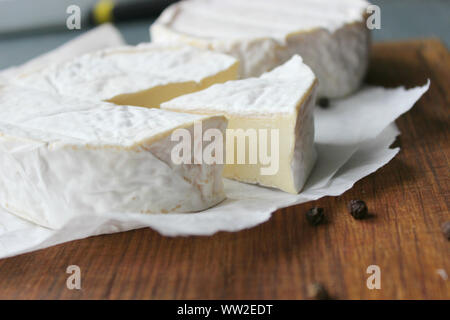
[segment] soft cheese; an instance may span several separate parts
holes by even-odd
[[[138,46],[129,46],[107,49],[83,55],[61,64],[56,64],[37,72],[22,75],[15,80],[16,84],[26,87],[31,87],[63,95],[68,95],[86,99],[109,101],[116,104],[150,107],[158,107],[160,103],[181,95],[201,90],[215,83],[220,83],[237,78],[238,63],[236,59],[228,55],[203,50],[185,45],[142,44]]]
[[[76,214],[100,214],[108,212],[164,213],[169,212],[190,212],[203,210],[216,204],[225,198],[222,183],[222,165],[190,164],[175,165],[171,160],[171,150],[175,143],[171,138],[171,133],[180,127],[192,131],[194,123],[200,120],[204,129],[213,128],[225,131],[226,119],[220,116],[205,116],[178,113],[162,110],[117,105],[62,96],[32,89],[10,86],[0,86],[0,205],[15,214],[44,226],[57,228]]]
[[[363,0],[225,0],[186,0],[175,4],[166,9],[151,27],[151,36],[153,42],[168,42],[185,43],[233,55],[240,60],[240,74],[242,78],[257,76],[289,60],[292,55],[299,54],[315,73],[319,81],[318,95],[328,97],[340,97],[349,94],[358,88],[366,71],[368,61],[370,34],[365,22],[367,7],[369,3]]]
[[[315,162],[313,109],[315,103],[316,79],[310,68],[304,64],[299,56],[294,56],[288,62],[268,73],[264,74],[259,78],[252,78],[227,82],[223,84],[217,84],[197,93],[182,96],[162,104],[161,108],[174,111],[208,115],[224,115],[228,120],[226,151],[228,155],[233,154],[233,163],[226,162],[223,176],[241,181],[277,188],[292,193],[298,193],[302,188]],[[256,132],[258,149],[265,143],[265,148],[272,156],[277,155],[280,159],[272,159],[278,162],[278,170],[270,174],[263,174],[261,169],[267,166],[261,161],[253,164],[249,162],[239,164],[237,160],[238,154],[236,141],[238,137],[230,134],[230,128],[235,133],[240,129],[245,133]],[[251,138],[247,137],[245,157],[249,158],[256,146],[250,143]],[[278,131],[278,141],[269,141],[273,130]]]

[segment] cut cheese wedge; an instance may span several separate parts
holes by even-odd
[[[184,43],[233,55],[240,60],[240,74],[242,78],[258,76],[289,60],[292,55],[299,54],[315,73],[319,81],[318,95],[332,98],[344,96],[356,90],[362,81],[368,64],[370,33],[366,25],[366,10],[370,3],[363,0],[276,0],[187,0],[174,4],[167,8],[151,27],[151,37],[153,42],[167,42]]]
[[[14,81],[16,85],[44,90],[57,94],[101,101],[106,101],[121,105],[130,105],[148,107],[157,107],[163,102],[178,96],[204,89],[213,84],[232,80],[237,78],[238,63],[235,58],[222,54],[203,50],[185,45],[171,45],[143,44],[136,47],[129,46],[107,49],[83,55],[61,64],[53,65],[38,72],[21,75]]]
[[[226,148],[226,163],[223,176],[232,179],[277,188],[292,193],[298,193],[302,188],[315,162],[313,108],[314,108],[317,82],[312,70],[303,63],[299,56],[294,56],[287,63],[260,77],[234,81],[214,85],[200,92],[182,96],[162,104],[161,108],[172,111],[208,115],[224,115],[228,120]]]
[[[225,198],[222,182],[223,164],[173,164],[171,152],[176,143],[171,140],[171,133],[182,127],[192,133],[195,123],[200,122],[204,130],[212,128],[224,131],[226,127],[226,118],[219,116],[205,116],[170,112],[165,110],[113,105],[109,103],[88,101],[57,95],[46,92],[10,86],[0,87],[0,205],[12,213],[46,227],[57,228],[76,215],[88,214],[93,215],[111,212],[156,213],[201,211],[217,204]]]

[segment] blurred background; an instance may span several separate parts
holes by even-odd
[[[92,16],[93,8],[98,8],[99,0],[0,0],[0,70],[11,66],[20,64],[40,54],[44,53],[85,32],[94,26]],[[448,48],[450,44],[450,0],[370,0],[381,8],[381,30],[373,30],[373,37],[375,41],[382,41],[429,37],[438,37]],[[114,13],[116,25],[128,43],[133,44],[149,41],[149,26],[165,6],[169,5],[173,0],[108,0],[114,2],[115,8]],[[65,10],[71,5],[77,5],[81,10],[81,30],[68,30],[66,26],[66,20],[69,15]]]

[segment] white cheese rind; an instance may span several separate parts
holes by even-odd
[[[223,117],[210,117],[177,113],[161,110],[112,105],[108,103],[86,101],[15,87],[0,87],[0,176],[0,205],[15,214],[46,227],[57,228],[77,214],[101,214],[109,212],[163,213],[170,212],[192,212],[204,210],[222,201],[225,197],[222,184],[222,165],[191,164],[175,165],[171,160],[171,149],[177,143],[170,140],[170,133],[177,128],[186,128],[192,132],[194,121],[201,121],[204,130],[210,127],[225,131],[226,121]]]
[[[223,84],[216,84],[207,89],[188,95],[184,95],[162,104],[161,108],[165,109],[178,110],[185,112],[217,114],[219,112],[227,116],[240,116],[269,117],[276,115],[289,115],[295,113],[298,104],[315,83],[317,78],[308,66],[304,64],[300,56],[296,55],[283,65],[276,68],[270,72],[264,74],[257,78],[251,78],[233,81],[229,81]]]
[[[213,115],[224,115],[228,120],[228,129],[256,130],[263,129],[275,129],[279,130],[280,170],[272,176],[265,176],[260,174],[261,164],[225,164],[224,177],[251,183],[255,183],[293,193],[298,193],[304,185],[314,165],[316,158],[316,154],[314,146],[314,126],[313,111],[315,103],[317,81],[311,69],[303,63],[299,56],[293,56],[289,61],[260,77],[234,81],[214,85],[209,88],[199,92],[182,96],[162,104],[160,108],[174,111]],[[227,148],[227,154],[231,151]]]
[[[83,55],[61,64],[52,65],[38,72],[21,75],[15,80],[15,84],[26,87],[30,87],[51,92],[56,94],[72,96],[86,99],[110,101],[119,104],[158,107],[167,95],[167,100],[182,94],[194,92],[205,88],[216,82],[222,82],[235,79],[237,75],[238,63],[236,59],[230,56],[185,45],[142,44],[138,46],[127,46],[107,49]]]
[[[244,78],[258,76],[289,60],[292,55],[299,54],[313,70],[319,81],[318,95],[332,98],[348,95],[358,88],[366,72],[369,54],[370,33],[365,24],[366,9],[369,3],[363,0],[348,0],[344,1],[330,0],[283,0],[277,1],[263,0],[240,1],[236,0],[187,0],[173,5],[166,9],[150,29],[152,42],[167,42],[184,43],[232,55],[240,60],[240,77]]]

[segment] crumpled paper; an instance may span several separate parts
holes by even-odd
[[[399,152],[399,148],[391,149],[389,147],[400,133],[394,122],[400,115],[408,111],[429,88],[429,81],[423,86],[407,90],[403,88],[389,89],[374,87],[366,87],[348,98],[333,101],[328,109],[315,108],[316,142],[318,161],[303,190],[298,196],[276,190],[224,179],[227,199],[219,205],[199,213],[155,214],[149,215],[114,212],[104,215],[94,215],[82,212],[57,231],[48,229],[23,220],[0,208],[0,259],[44,248],[65,242],[97,235],[125,231],[140,228],[149,227],[167,236],[190,235],[210,235],[220,231],[232,232],[253,227],[270,219],[272,213],[280,208],[315,200],[325,196],[338,196],[352,187],[354,183],[385,165]],[[100,48],[94,40],[96,36],[107,37],[107,33],[116,34],[118,33],[110,25],[105,29],[95,30],[83,39],[72,41],[69,45],[77,48],[74,55]],[[122,38],[112,35],[113,41],[103,42],[102,47],[121,45]],[[61,49],[65,54],[64,59],[70,58],[67,54],[70,50]],[[39,58],[34,60],[33,65],[39,65]]]

